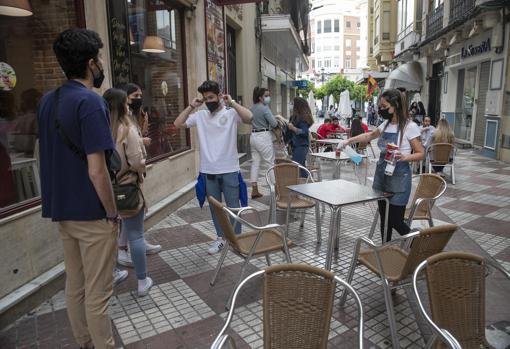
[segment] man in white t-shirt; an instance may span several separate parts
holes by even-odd
[[[198,89],[203,98],[195,98],[187,108],[183,110],[174,122],[175,127],[186,128],[196,127],[200,149],[200,175],[205,182],[206,194],[222,202],[222,192],[225,198],[225,202],[228,207],[239,207],[239,173],[240,169],[237,148],[237,131],[239,123],[251,124],[252,114],[250,110],[238,104],[228,95],[221,95],[217,82],[208,80],[203,83]],[[223,233],[211,208],[211,213],[218,238],[209,247],[208,252],[211,254],[219,252],[224,246]],[[207,108],[192,113],[194,109],[202,105],[204,102]],[[229,105],[228,109],[224,104]]]

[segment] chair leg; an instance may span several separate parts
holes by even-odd
[[[266,253],[265,256],[267,265],[270,266],[271,266],[271,262],[269,254]]]
[[[319,204],[317,201],[315,207],[316,225],[317,243],[321,243],[322,238],[321,229],[321,224],[320,209]]]
[[[452,184],[455,185],[455,173],[454,166],[452,163],[451,168]]]
[[[392,345],[394,349],[400,349],[399,340],[395,315],[392,297],[390,288],[387,280],[383,277],[382,283],[384,294],[389,323],[390,327],[390,331],[392,339]]]
[[[221,269],[223,263],[230,248],[230,246],[227,241],[227,243],[225,247],[224,247],[219,260],[212,279],[211,278],[210,285],[213,286],[214,286],[216,279]]]
[[[287,208],[286,215],[286,226],[285,237],[288,237],[289,233],[290,215],[290,203],[289,203]]]
[[[432,217],[429,217],[428,219],[429,227],[434,227],[434,225]]]
[[[305,217],[306,213],[306,210],[303,210],[302,214],[301,212],[300,223],[300,228],[303,228],[304,226]]]
[[[350,284],[351,284],[357,264],[358,257],[361,244],[359,241],[356,244],[355,251],[353,254],[350,267],[347,275],[346,282]],[[343,305],[345,302],[347,294],[347,291],[344,289],[341,294],[340,299],[340,305]]]
[[[234,286],[227,301],[226,306],[225,305],[226,310],[229,310],[231,305],[232,300],[235,290],[242,281],[243,279],[245,270],[251,258],[252,252],[250,252],[250,253],[246,258],[243,264],[240,274],[239,279]]]

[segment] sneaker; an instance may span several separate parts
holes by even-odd
[[[117,260],[118,264],[124,266],[129,267],[133,267],[133,265],[131,257],[129,250],[118,250],[118,258]]]
[[[147,295],[153,285],[153,281],[150,277],[146,277],[146,279],[144,280],[139,280],[138,283],[138,297],[143,297]]]
[[[114,272],[113,284],[114,288],[116,286],[123,281],[128,277],[128,271],[124,270],[121,270],[115,267]]]
[[[214,241],[209,245],[208,252],[209,254],[213,254],[217,253],[224,247],[225,243],[225,242],[222,238],[218,238],[218,239]]]
[[[155,245],[151,244],[146,241],[145,240],[146,254],[148,255],[155,254],[159,253],[162,249],[161,245]]]

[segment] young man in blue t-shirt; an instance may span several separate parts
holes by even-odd
[[[112,294],[113,271],[116,254],[116,243],[119,220],[104,152],[115,148],[110,127],[109,114],[103,98],[92,91],[92,87],[99,88],[104,78],[103,63],[98,50],[104,46],[97,33],[83,29],[69,29],[59,34],[53,46],[57,58],[68,80],[60,88],[45,95],[41,101],[38,113],[40,145],[42,216],[57,222],[63,244],[66,275],[66,301],[69,320],[76,340],[81,348],[114,348],[114,343],[108,309],[109,300]],[[61,133],[57,131],[55,120],[60,124]]]

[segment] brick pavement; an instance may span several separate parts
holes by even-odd
[[[147,297],[138,299],[134,293],[136,282],[132,269],[128,279],[116,288],[111,304],[111,315],[113,320],[117,347],[134,348],[207,348],[218,332],[226,315],[224,307],[225,301],[235,282],[241,266],[241,259],[229,253],[215,286],[210,288],[209,283],[219,255],[209,256],[206,251],[208,243],[214,238],[214,231],[208,208],[197,208],[196,200],[192,200],[151,228],[147,235],[147,240],[163,245],[163,251],[158,255],[148,257],[149,272],[156,284]],[[510,165],[481,157],[470,151],[459,151],[456,168],[457,186],[450,185],[445,195],[437,203],[433,213],[437,223],[456,222],[461,228],[446,248],[469,251],[492,257],[510,270],[510,240],[507,227],[510,220]],[[0,333],[0,348],[75,348],[65,310],[62,291]],[[366,319],[366,348],[390,348],[390,341],[383,295],[375,277],[364,268],[358,268],[353,283],[364,303]],[[254,282],[239,297],[231,331],[240,348],[258,348],[262,347],[261,332],[261,285]],[[341,277],[345,275],[351,257],[355,238],[368,232],[376,205],[366,204],[343,209],[341,245],[333,263],[333,271]],[[294,262],[322,266],[325,260],[329,213],[325,213],[322,221],[323,243],[318,245],[315,240],[315,219],[311,210],[306,216],[304,228],[300,229],[296,220],[291,223],[290,237],[296,244],[290,251]],[[394,300],[402,348],[422,348],[431,332],[415,312],[416,307],[408,289],[398,290]],[[510,282],[492,274],[488,279],[487,325],[495,324],[499,328],[510,328],[510,304],[505,298],[510,290]],[[334,307],[329,346],[337,348],[356,348],[356,310],[352,301],[348,301],[344,308]],[[268,191],[263,185],[262,190],[265,196],[249,203],[267,216],[268,207]],[[510,344],[510,334],[492,329],[488,332],[501,339],[496,348],[504,348]],[[249,272],[265,267],[265,259],[261,257],[252,261]],[[342,168],[342,179],[355,180],[350,165]],[[323,178],[331,178],[332,165],[322,161]],[[242,165],[243,176],[248,179],[249,161]],[[276,255],[272,257],[273,263],[281,262],[284,256]],[[370,165],[369,176],[374,172],[373,160]]]

